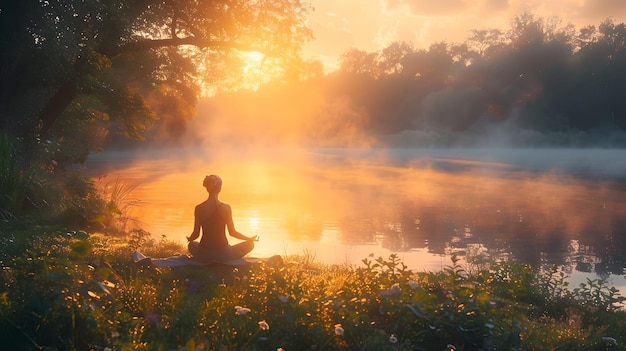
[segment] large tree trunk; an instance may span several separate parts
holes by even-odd
[[[18,134],[24,139],[23,152],[20,156],[20,162],[25,169],[29,168],[34,160],[37,142],[35,137],[38,135],[45,140],[47,134],[62,113],[64,112],[75,96],[77,91],[76,84],[70,81],[66,81],[47,102],[47,103],[37,116],[36,124],[23,126]]]
[[[38,118],[41,123],[39,131],[41,135],[45,135],[58,119],[60,115],[64,112],[75,96],[77,91],[76,83],[67,80],[48,101],[44,108],[39,112]]]

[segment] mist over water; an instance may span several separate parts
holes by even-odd
[[[464,257],[481,253],[500,259],[509,259],[536,264],[561,264],[571,271],[607,276],[623,274],[626,261],[626,193],[624,150],[614,149],[327,149],[271,148],[234,149],[198,148],[127,152],[111,152],[95,155],[89,159],[88,167],[102,184],[119,178],[123,182],[140,183],[131,196],[143,202],[134,213],[139,225],[158,238],[163,235],[172,240],[183,242],[192,229],[194,206],[207,198],[201,183],[205,174],[219,174],[225,181],[220,199],[233,207],[236,227],[243,233],[262,237],[252,254],[259,256],[275,254],[310,254],[323,262],[356,264],[370,255],[387,257],[389,253],[398,253],[411,268],[436,270],[449,263],[448,256],[454,253]]]

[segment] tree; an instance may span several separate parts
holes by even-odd
[[[298,56],[302,45],[312,34],[305,24],[309,6],[299,0],[98,0],[21,0],[1,2],[0,10],[0,136],[7,154],[13,155],[10,173],[0,168],[0,178],[15,180],[18,195],[3,194],[0,212],[17,216],[38,208],[48,207],[58,214],[67,207],[68,199],[74,195],[80,208],[86,197],[85,187],[77,185],[75,173],[68,166],[83,162],[91,151],[101,149],[105,140],[113,133],[139,140],[160,118],[171,134],[183,135],[186,120],[195,115],[195,105],[200,94],[223,89],[235,89],[243,84],[244,69],[251,51],[273,66],[269,74],[279,77],[287,76],[300,61]]]
[[[393,42],[388,46],[381,51],[380,55],[380,63],[381,69],[386,75],[398,74],[402,73],[404,68],[403,65],[403,61],[405,61],[407,56],[415,51],[412,45],[406,42]]]
[[[89,151],[99,146],[96,142],[113,129],[131,138],[141,138],[146,129],[160,117],[168,117],[173,126],[193,116],[196,99],[201,93],[211,90],[236,88],[241,82],[246,52],[256,51],[282,70],[274,70],[275,74],[282,74],[296,61],[302,44],[312,36],[305,24],[308,6],[298,0],[258,1],[227,0],[211,1],[189,0],[113,0],[93,1],[71,0],[24,0],[3,3],[0,7],[0,21],[4,35],[0,41],[0,126],[4,132],[19,138],[33,150],[36,139],[67,143],[78,135],[90,135],[81,156],[67,162],[80,162]],[[33,152],[26,152],[27,157],[33,157]]]
[[[478,56],[483,56],[488,54],[488,51],[494,51],[505,46],[505,42],[504,33],[499,29],[493,29],[471,30],[471,34],[467,40],[468,46],[477,52]]]
[[[380,74],[378,55],[376,52],[367,52],[356,48],[352,48],[342,55],[340,59],[340,71],[349,74],[365,76],[372,78],[378,78]]]

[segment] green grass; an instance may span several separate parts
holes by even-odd
[[[282,350],[448,350],[453,347],[457,350],[623,350],[626,339],[626,317],[620,307],[623,298],[603,281],[590,281],[575,289],[570,289],[558,269],[541,272],[524,264],[494,262],[463,268],[455,257],[442,272],[413,272],[394,255],[387,258],[366,259],[357,267],[319,264],[309,255],[284,258],[284,263],[262,264],[239,268],[213,267],[156,268],[136,265],[131,258],[132,251],[137,248],[148,256],[161,257],[184,252],[184,248],[164,238],[155,241],[147,232],[138,231],[124,238],[81,232],[55,230],[46,233],[28,234],[0,229],[0,345],[10,350],[35,350],[47,347],[59,350]]]

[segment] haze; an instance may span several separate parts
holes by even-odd
[[[484,0],[427,1],[419,0],[352,0],[344,1],[322,0],[309,1],[316,10],[311,14],[309,24],[313,30],[316,39],[306,46],[304,52],[305,56],[324,61],[330,70],[336,68],[338,57],[350,48],[372,51],[381,49],[396,41],[413,43],[416,47],[425,48],[436,42],[463,42],[473,29],[499,28],[506,29],[512,17],[528,11],[542,17],[557,16],[579,28],[599,23],[606,18],[612,18],[619,22],[626,20],[626,2],[619,0]]]
[[[193,222],[193,207],[207,197],[200,183],[205,174],[219,174],[224,180],[223,201],[232,204],[240,230],[263,237],[255,254],[303,253],[285,248],[296,243],[319,243],[405,252],[420,250],[437,255],[488,247],[498,254],[534,263],[572,263],[585,271],[622,273],[626,231],[624,186],[626,132],[626,105],[622,87],[626,64],[626,26],[618,20],[625,7],[621,2],[493,2],[452,1],[438,7],[420,2],[319,2],[310,22],[318,39],[305,48],[309,56],[324,60],[326,71],[301,69],[299,78],[248,85],[249,90],[221,91],[200,101],[193,119],[185,120],[176,115],[164,116],[138,150],[91,157],[92,170],[99,174],[120,175],[130,182],[142,182],[134,195],[145,202],[136,216],[152,233],[183,241]],[[472,40],[466,40],[468,30],[499,27],[501,32],[475,32]],[[262,77],[263,67],[256,67],[250,78]],[[562,20],[546,18],[557,13]]]

